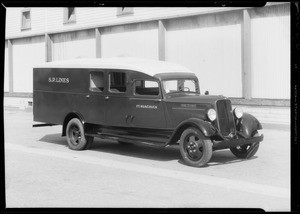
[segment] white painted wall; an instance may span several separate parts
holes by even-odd
[[[212,94],[222,94],[231,97],[242,97],[241,54],[241,18],[239,13],[233,14],[211,16],[211,15],[198,18],[192,18],[180,21],[174,21],[167,23],[166,48],[166,60],[179,63],[184,65],[198,75],[201,93],[203,93],[207,90]]]
[[[70,29],[77,29],[88,26],[92,27],[96,25],[104,25],[121,24],[130,21],[137,21],[139,22],[154,19],[165,18],[177,16],[186,16],[196,14],[232,10],[236,10],[240,8],[210,7],[134,7],[134,13],[131,15],[117,16],[117,7],[79,7],[75,8],[76,12],[76,23],[63,24],[63,7],[43,8],[31,8],[32,18],[31,30],[21,31],[21,10],[24,8],[15,8],[7,7],[6,31],[6,37],[28,35],[36,33],[43,33],[51,31],[58,31]]]
[[[102,57],[108,57],[125,56],[147,58],[154,59],[158,59],[158,35],[157,22],[153,23],[129,25],[114,27],[105,28],[101,37],[101,51]]]
[[[96,51],[95,44],[96,46],[95,37],[95,30],[89,30],[87,31],[82,31],[67,33],[57,34],[50,37],[53,41],[52,52],[52,57],[53,61],[57,61],[66,59],[83,58],[94,58],[96,55]]]
[[[185,65],[198,75],[202,93],[207,90],[212,94],[223,94],[230,97],[242,97],[241,52],[241,11],[231,11],[222,13],[193,16],[166,21],[166,60],[175,62]],[[250,9],[251,23],[251,34],[252,68],[251,81],[252,86],[251,93],[253,98],[284,99],[290,99],[290,20],[289,3],[261,8]],[[51,31],[58,31],[98,25],[121,24],[128,21],[144,21],[151,18],[157,18],[192,15],[201,12],[206,13],[224,9],[217,8],[134,8],[134,15],[116,17],[117,8],[76,8],[76,23],[63,24],[63,8],[31,8],[32,30],[21,31],[21,8],[8,8],[6,23],[6,37],[13,36],[23,36]],[[158,31],[157,21],[146,23],[114,26],[102,28],[101,43],[101,51],[102,57],[110,57],[122,55],[158,59]],[[45,59],[45,51],[44,36],[25,39],[13,39],[14,92],[32,92],[32,64],[43,63]],[[96,54],[95,30],[95,29],[68,33],[63,33],[51,35],[53,42],[52,57],[54,61],[82,57],[94,58]],[[7,65],[8,65],[6,56],[5,61],[5,83],[8,83]],[[4,90],[8,91],[8,84],[4,85]],[[7,48],[4,49],[7,56]],[[233,8],[225,8],[229,10]]]
[[[251,20],[252,35],[251,33],[252,62],[251,66],[252,70],[251,88],[252,97],[257,98],[282,99],[290,99],[290,22],[289,7],[281,8],[275,7],[264,12],[261,18],[258,12]]]
[[[7,8],[6,11],[6,37],[15,36],[23,36],[30,35],[38,33],[43,33],[46,31],[47,27],[47,16],[46,18],[47,12],[47,8],[40,8],[38,7],[30,8],[31,18],[31,29],[23,30],[21,30],[21,11],[25,8],[21,8],[15,7],[17,8],[11,7],[13,8]]]
[[[8,92],[9,90],[9,78],[8,63],[8,43],[9,42],[5,41],[5,58],[4,65],[5,63],[4,76],[4,92]]]
[[[13,46],[12,44],[13,54],[13,83],[14,89],[13,87],[14,92],[32,92],[33,84],[33,75],[32,70],[35,65],[41,64],[45,62],[45,49],[44,36],[34,37],[30,38],[20,39],[13,40]]]

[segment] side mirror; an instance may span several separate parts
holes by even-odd
[[[205,95],[209,95],[209,91],[205,91]]]

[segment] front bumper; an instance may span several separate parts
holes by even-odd
[[[225,149],[233,147],[241,146],[246,144],[250,144],[255,142],[259,142],[263,141],[264,136],[262,133],[260,136],[248,138],[242,138],[226,140],[223,141],[213,142],[213,150],[218,150]]]

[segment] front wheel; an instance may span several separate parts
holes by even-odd
[[[251,144],[248,144],[241,146],[230,148],[231,152],[238,158],[244,159],[248,159],[254,156],[258,150],[260,144],[259,142],[255,142]],[[252,136],[254,137],[259,136],[258,132],[256,131]]]
[[[210,140],[201,139],[201,134],[199,130],[195,128],[188,128],[183,132],[181,136],[179,145],[180,147],[180,152],[183,158],[184,162],[188,165],[196,167],[200,167],[204,166],[208,163],[211,158],[212,154],[212,144]]]
[[[89,149],[91,146],[93,142],[93,137],[89,136],[85,136],[84,129],[84,128],[81,122],[78,118],[72,118],[68,123],[66,129],[67,140],[69,148],[73,150],[80,150]]]

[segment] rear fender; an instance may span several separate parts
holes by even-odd
[[[190,119],[183,121],[177,126],[166,145],[170,144],[174,144],[179,140],[181,135],[184,130],[190,127],[194,127],[199,129],[201,133],[200,139],[208,139],[216,133],[216,129],[209,123],[203,120],[196,118],[190,118]]]
[[[62,136],[66,136],[66,128],[69,121],[74,118],[78,118],[82,123],[84,126],[85,122],[83,117],[80,113],[76,112],[72,112],[68,114],[65,118],[63,123],[62,132]]]
[[[237,130],[239,134],[246,138],[248,138],[252,136],[253,132],[256,132],[254,131],[262,129],[262,127],[259,121],[252,115],[248,113],[244,113],[241,119],[238,121],[237,126]]]

